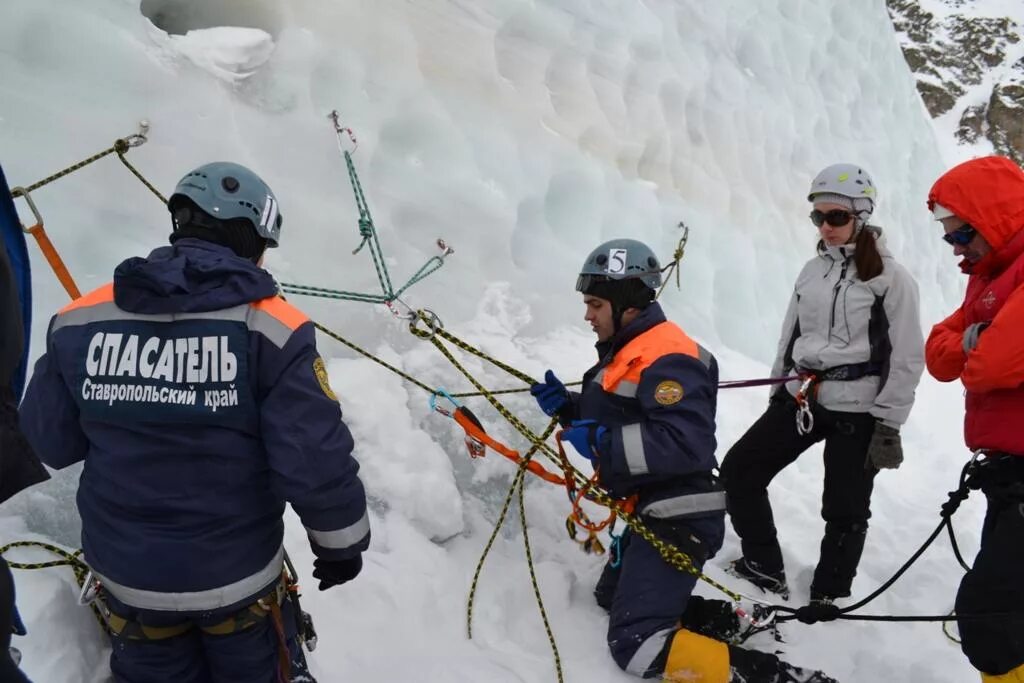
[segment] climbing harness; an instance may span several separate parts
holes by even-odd
[[[14,548],[25,547],[40,548],[58,556],[59,560],[34,563],[9,561],[8,565],[13,569],[26,570],[70,566],[80,587],[77,603],[92,609],[101,627],[111,635],[131,640],[161,641],[180,636],[196,627],[209,635],[227,635],[250,628],[268,618],[272,620],[278,644],[279,660],[279,674],[284,682],[290,680],[291,657],[287,647],[281,607],[286,599],[291,601],[295,614],[297,633],[301,643],[311,652],[316,648],[317,639],[311,616],[300,608],[297,575],[288,554],[284,553],[285,567],[279,579],[271,589],[251,603],[217,623],[200,626],[190,620],[163,626],[151,626],[122,615],[111,609],[104,597],[103,586],[81,557],[82,551],[69,552],[52,544],[33,541],[16,541],[0,547],[0,556]]]
[[[817,398],[820,385],[822,381],[853,381],[868,376],[875,376],[880,374],[882,366],[878,363],[869,361],[868,362],[849,364],[837,366],[823,370],[812,370],[797,368],[797,376],[802,382],[795,398],[797,406],[796,418],[796,427],[799,435],[808,435],[813,431],[814,425],[813,407],[817,404]]]

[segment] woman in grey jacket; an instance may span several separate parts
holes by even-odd
[[[886,248],[879,228],[867,224],[874,207],[876,190],[867,172],[852,164],[835,164],[821,171],[813,181],[808,199],[814,205],[810,218],[821,234],[816,256],[805,265],[797,279],[778,347],[773,376],[798,374],[802,377],[773,392],[768,409],[728,452],[721,467],[731,522],[741,541],[743,556],[732,563],[730,572],[788,598],[784,566],[767,492],[769,481],[813,444],[825,440],[822,515],[827,525],[810,591],[812,601],[829,602],[849,594],[865,542],[874,477],[881,468],[897,468],[903,458],[898,428],[908,417],[924,364],[917,284]]]

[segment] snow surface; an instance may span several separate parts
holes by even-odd
[[[581,259],[597,242],[621,235],[644,240],[668,258],[684,221],[692,228],[679,291],[672,287],[662,299],[669,314],[719,357],[724,380],[766,376],[793,280],[816,243],[805,197],[810,178],[828,163],[846,159],[866,166],[881,191],[876,221],[886,227],[890,246],[920,282],[925,330],[957,305],[963,283],[924,206],[927,189],[943,169],[943,142],[937,142],[881,1],[699,0],[450,0],[321,2],[124,0],[4,0],[0,15],[0,151],[11,183],[28,184],[129,134],[143,117],[153,124],[149,142],[128,156],[166,193],[190,167],[219,158],[250,165],[275,187],[285,217],[283,243],[266,264],[281,281],[373,292],[377,281],[367,256],[350,254],[358,243],[354,202],[326,114],[337,107],[359,138],[355,159],[396,284],[436,253],[435,238],[443,237],[457,250],[445,268],[408,292],[407,302],[435,310],[454,333],[535,377],[551,366],[565,379],[577,377],[594,359],[574,282]],[[473,571],[513,470],[497,455],[470,462],[454,425],[429,411],[424,393],[324,337],[320,345],[353,432],[372,505],[373,544],[359,580],[326,593],[305,591],[322,639],[311,661],[321,681],[552,681],[556,675],[526,571],[517,519],[495,545],[479,588],[473,641],[465,639],[465,601]],[[892,573],[927,536],[964,460],[961,389],[925,379],[905,434],[906,464],[877,478],[872,528],[854,592],[864,596]],[[115,159],[107,159],[34,193],[52,237],[84,290],[104,283],[118,261],[163,243],[170,229],[166,211]],[[841,623],[785,626],[786,644],[755,641],[799,664],[823,668],[844,683],[878,681],[960,682],[977,676],[937,624]],[[568,681],[627,681],[605,650],[606,618],[590,596],[603,559],[584,555],[564,537],[565,493],[535,480],[526,493],[536,566]],[[105,641],[88,611],[75,607],[76,589],[68,571],[16,572],[20,604],[31,635],[17,639],[28,674],[45,683],[107,680]],[[315,318],[432,385],[467,387],[433,347],[413,338],[383,307],[305,299],[298,302]],[[771,486],[796,605],[805,600],[820,537],[821,449],[813,449]],[[0,541],[47,538],[76,548],[80,526],[74,508],[77,467],[0,507]],[[935,614],[949,611],[960,575],[943,537],[905,578],[867,609],[868,613]],[[766,406],[765,390],[731,390],[720,396],[720,456]],[[38,257],[32,355],[40,354],[48,317],[67,297]],[[965,553],[975,552],[982,504],[971,499],[956,519]],[[287,543],[304,579],[311,572],[311,556],[299,521],[289,516]],[[470,404],[492,433],[521,449],[523,442],[482,400]],[[469,359],[466,364],[492,388],[515,385],[501,372]],[[706,572],[727,583],[720,568],[740,551],[733,535]],[[537,429],[545,422],[526,396],[508,403]]]

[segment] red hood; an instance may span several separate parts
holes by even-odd
[[[964,162],[946,172],[934,184],[929,192],[928,205],[931,211],[937,203],[974,226],[992,247],[992,252],[973,267],[972,272],[989,271],[1006,262],[1009,255],[1000,253],[1019,233],[1024,232],[1024,171],[1009,159],[1003,157],[989,156]]]

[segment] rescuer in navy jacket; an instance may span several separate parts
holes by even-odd
[[[78,496],[85,559],[102,585],[101,598],[115,615],[111,666],[116,681],[276,681],[284,668],[298,681],[306,665],[295,640],[294,618],[278,590],[282,569],[285,502],[290,502],[306,529],[322,590],[355,577],[370,539],[366,502],[350,435],[316,347],[313,325],[305,315],[279,297],[272,277],[259,266],[265,248],[277,246],[281,221],[275,196],[257,175],[236,164],[219,162],[202,166],[184,177],[169,201],[175,227],[170,246],[156,249],[148,258],[130,258],[117,267],[113,282],[64,307],[51,321],[45,354],[38,361],[23,405],[23,425],[29,440],[46,464],[59,469],[84,460]],[[283,625],[289,640],[287,656],[278,651],[275,629]],[[268,617],[249,609],[261,598]]]

